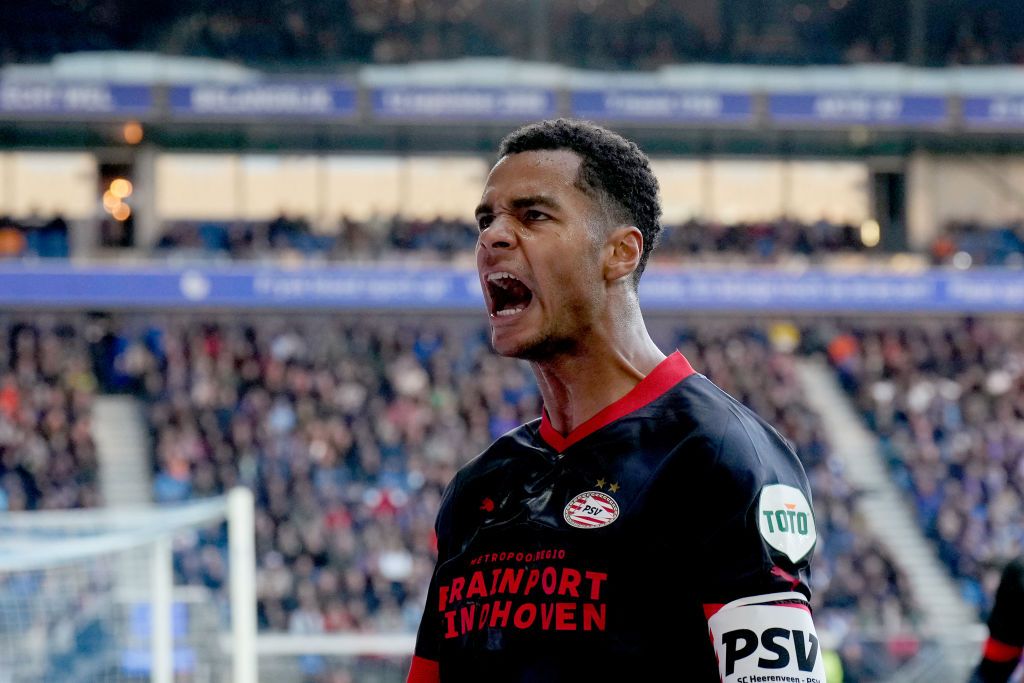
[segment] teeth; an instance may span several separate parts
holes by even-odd
[[[516,314],[525,310],[526,306],[518,306],[511,309],[504,309],[496,312],[495,315],[498,316],[510,316]]]
[[[487,275],[487,282],[494,282],[503,279],[519,279],[510,273],[506,272],[497,272]]]

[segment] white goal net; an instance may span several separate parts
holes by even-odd
[[[173,507],[28,512],[0,514],[0,683],[112,683],[149,680],[158,683],[256,683],[256,625],[252,493],[240,487],[225,496]]]

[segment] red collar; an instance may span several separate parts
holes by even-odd
[[[561,453],[580,440],[607,425],[649,404],[681,381],[695,373],[687,359],[677,350],[661,362],[628,393],[603,409],[580,425],[569,434],[563,437],[550,423],[546,409],[542,411],[542,416],[539,434],[543,440],[557,452]]]

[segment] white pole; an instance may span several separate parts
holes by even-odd
[[[232,621],[233,683],[257,683],[255,551],[254,532],[254,499],[251,490],[237,486],[228,493],[229,553],[231,617]]]
[[[173,563],[171,540],[169,536],[160,536],[154,541],[151,563],[151,601],[150,606],[151,628],[151,682],[156,683],[173,683],[174,674],[173,667],[172,596],[173,585],[172,564]]]

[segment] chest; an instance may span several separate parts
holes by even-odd
[[[460,490],[455,523],[458,529],[446,561],[438,569],[438,614],[446,638],[465,644],[474,642],[487,648],[526,640],[539,647],[537,638],[553,637],[563,643],[584,638],[589,642],[612,635],[616,643],[628,642],[639,612],[650,612],[660,603],[661,580],[649,580],[662,569],[651,564],[662,544],[657,539],[664,525],[650,516],[649,483],[657,474],[658,453],[628,453],[594,450],[569,457],[508,462]]]

